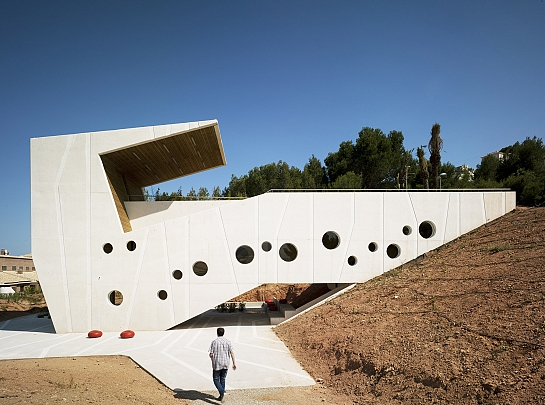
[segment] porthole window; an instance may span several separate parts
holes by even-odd
[[[374,252],[377,251],[378,247],[377,243],[373,242],[371,242],[370,244],[369,242],[368,248],[370,252]]]
[[[118,306],[123,302],[123,296],[121,292],[116,290],[112,290],[108,295],[108,298],[111,304]]]
[[[201,261],[197,261],[193,266],[193,272],[198,276],[203,276],[207,273],[208,269],[208,267],[206,263]]]
[[[400,254],[400,249],[398,245],[394,244],[390,244],[387,248],[387,253],[388,257],[393,258],[391,259],[397,258]]]
[[[348,259],[348,264],[351,266],[355,266],[353,265],[357,264],[357,258],[354,256],[350,256]]]
[[[108,243],[105,243],[103,246],[103,250],[106,254],[110,254],[113,250],[113,248],[112,244]]]
[[[254,258],[254,252],[252,248],[248,246],[244,245],[238,248],[235,254],[238,261],[243,264],[247,264],[251,263]]]
[[[409,226],[407,225],[402,228],[402,230],[403,234],[408,236],[409,235],[412,233],[412,228]]]
[[[178,280],[182,279],[183,275],[183,274],[181,270],[174,270],[172,274],[172,275],[174,279]]]
[[[128,241],[126,246],[129,251],[134,251],[136,248],[136,243],[133,241]]]
[[[434,236],[436,231],[435,226],[432,222],[428,221],[425,221],[420,224],[419,228],[419,232],[422,237],[426,239],[430,238]]]
[[[157,294],[158,298],[162,300],[166,300],[168,296],[167,292],[164,290],[159,290]]]
[[[323,245],[328,249],[334,249],[339,246],[340,242],[340,239],[338,234],[332,231],[328,231],[323,235],[322,240]]]
[[[268,252],[272,249],[272,246],[270,242],[266,241],[264,242],[263,242],[261,246],[263,251]]]
[[[286,243],[281,246],[279,250],[279,254],[283,261],[290,262],[296,259],[297,255],[297,251],[296,247],[292,244],[290,243]]]

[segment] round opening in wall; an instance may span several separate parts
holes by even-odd
[[[174,270],[172,274],[172,275],[174,279],[178,280],[182,279],[183,275],[183,274],[181,270]]]
[[[370,252],[374,252],[377,251],[378,247],[377,243],[373,242],[371,242],[370,244],[369,242],[368,248]]]
[[[351,266],[355,266],[353,265],[357,264],[357,258],[354,256],[350,256],[348,259],[348,264]]]
[[[332,231],[328,231],[323,235],[322,240],[323,245],[328,249],[334,249],[338,247],[340,243],[340,239],[338,234]]]
[[[108,295],[108,298],[111,304],[118,306],[123,302],[123,296],[121,292],[116,290],[112,290]]]
[[[193,266],[193,272],[198,276],[203,276],[207,273],[208,269],[208,267],[206,263],[201,261],[197,261]]]
[[[402,228],[402,230],[403,234],[408,236],[409,235],[412,233],[412,228],[409,226],[407,225]]]
[[[126,246],[129,251],[134,251],[136,248],[136,243],[133,241],[128,241]]]
[[[294,245],[290,243],[286,243],[281,246],[279,250],[279,254],[283,261],[290,262],[296,259],[297,255],[297,249]]]
[[[426,239],[430,238],[434,236],[436,231],[435,226],[431,221],[425,221],[420,224],[419,228],[419,232],[422,237]]]
[[[113,250],[113,248],[112,244],[108,243],[105,243],[103,246],[103,250],[106,254],[110,254]]]
[[[164,290],[159,290],[157,294],[158,298],[162,300],[166,300],[168,296],[167,292]]]
[[[270,242],[266,241],[264,242],[263,242],[261,246],[263,251],[268,252],[272,249],[272,246]]]
[[[242,245],[244,246],[241,246],[237,249],[235,254],[238,261],[242,264],[248,264],[252,262],[254,258],[254,252],[252,248],[246,245]]]
[[[393,258],[391,259],[397,258],[400,254],[400,249],[398,245],[394,244],[390,244],[387,248],[387,253],[388,257]]]

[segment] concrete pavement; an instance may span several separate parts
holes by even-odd
[[[209,310],[172,330],[160,332],[136,332],[135,337],[131,339],[120,339],[119,333],[107,332],[100,338],[90,339],[83,333],[55,334],[51,320],[34,315],[18,318],[0,323],[0,360],[11,359],[108,355],[127,355],[172,390],[214,391],[214,387],[211,376],[211,368],[208,350],[210,343],[216,336],[216,327],[225,327],[225,337],[232,341],[238,370],[229,369],[227,381],[229,390],[237,389],[300,386],[313,385],[314,381],[299,365],[282,342],[275,336],[266,314],[220,313],[214,310]]]

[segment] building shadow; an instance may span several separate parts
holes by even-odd
[[[215,327],[242,326],[254,326],[270,325],[269,316],[265,313],[256,313],[236,312],[232,313],[224,312],[222,313],[214,309],[211,309],[186,321],[171,328],[169,330],[184,329],[192,329],[206,327],[210,328]]]
[[[25,314],[22,316],[0,321],[0,331],[36,332],[55,334],[55,330],[51,319],[46,316],[42,313],[34,313],[30,315]]]
[[[219,402],[216,397],[209,393],[202,392],[193,390],[185,390],[178,388],[173,389],[175,392],[174,397],[178,399],[182,399],[192,401],[201,401],[207,403],[214,404],[218,404]]]

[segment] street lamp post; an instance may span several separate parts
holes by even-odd
[[[445,173],[441,173],[439,176],[440,188],[441,191],[442,187],[442,183],[441,179],[442,177],[448,175]]]

